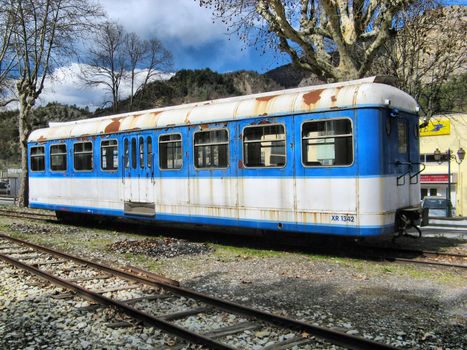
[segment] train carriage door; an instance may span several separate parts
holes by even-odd
[[[153,216],[155,213],[154,201],[150,194],[150,188],[151,178],[148,179],[148,168],[146,163],[147,155],[147,150],[145,136],[139,134],[138,136],[124,137],[123,168],[123,179],[122,177],[124,192],[124,213],[128,215],[136,215]],[[152,165],[152,156],[151,163]]]
[[[154,161],[153,152],[153,137],[149,132],[139,136],[138,143],[138,151],[139,159],[138,163],[139,201],[142,203],[155,203],[154,192],[155,183],[153,162]]]

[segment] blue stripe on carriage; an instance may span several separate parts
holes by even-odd
[[[381,122],[381,109],[353,109],[351,110],[328,111],[324,113],[311,113],[291,115],[276,117],[259,117],[230,121],[225,126],[224,122],[209,123],[210,128],[227,128],[229,133],[229,166],[224,169],[198,169],[194,167],[193,141],[194,133],[201,129],[201,125],[193,125],[188,128],[181,126],[167,129],[142,130],[137,133],[127,132],[109,135],[96,135],[93,139],[94,148],[93,159],[94,169],[90,171],[81,171],[77,172],[73,170],[72,148],[77,139],[55,140],[46,142],[45,153],[45,171],[39,172],[30,171],[29,176],[34,177],[46,177],[59,178],[63,177],[102,178],[142,177],[151,178],[177,178],[196,177],[201,178],[240,177],[339,177],[376,176],[388,173],[382,169],[383,157],[380,136]],[[302,123],[315,120],[324,120],[331,118],[343,118],[352,120],[354,140],[354,160],[352,165],[331,167],[303,167],[301,160],[301,127]],[[283,168],[248,168],[238,164],[244,158],[241,139],[244,128],[266,121],[285,125],[287,137],[286,164]],[[124,176],[122,167],[123,137],[141,137],[152,136],[154,143],[154,169],[140,169],[139,165],[134,169],[126,169]],[[178,133],[182,134],[183,162],[182,168],[177,170],[159,170],[157,139],[161,134]],[[100,142],[106,139],[118,139],[120,169],[116,171],[101,171],[100,166]],[[56,172],[50,171],[50,154],[49,145],[66,143],[68,152],[68,169],[64,172]],[[39,143],[30,143],[28,148],[38,145],[44,145]]]
[[[152,217],[125,214],[122,210],[87,207],[82,207],[50,204],[37,202],[30,202],[30,208],[72,212],[129,218],[145,221],[164,222],[175,223],[180,222],[186,224],[200,224],[217,226],[240,227],[278,231],[327,234],[331,235],[348,236],[374,236],[390,234],[394,233],[394,225],[374,226],[356,226],[334,225],[312,224],[299,224],[288,222],[281,222],[282,230],[278,226],[279,222],[274,222],[262,220],[235,219],[223,217],[213,217],[189,215],[183,215],[159,213]]]

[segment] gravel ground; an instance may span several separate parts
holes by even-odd
[[[380,263],[302,253],[269,251],[264,249],[231,247],[218,244],[202,244],[156,237],[157,228],[136,234],[33,222],[0,218],[0,231],[22,238],[91,258],[122,265],[130,263],[180,281],[185,286],[246,305],[369,338],[403,348],[443,350],[467,348],[466,328],[467,322],[466,273],[460,270],[426,266]],[[0,265],[0,348],[12,349],[65,348],[75,349],[98,348],[172,348],[175,339],[151,328],[136,326],[115,329],[110,327],[112,312],[106,308],[91,312],[79,310],[88,303],[79,298],[55,299],[49,296],[62,293],[60,289],[38,284],[36,279],[5,265]],[[277,336],[284,340],[288,335],[265,331],[261,344],[253,345],[246,334],[242,339],[231,339],[237,347],[260,349]],[[458,252],[467,252],[465,242],[444,240],[437,243],[433,240],[423,241],[410,241],[410,246],[423,244]],[[154,257],[147,253],[160,246],[169,246],[173,255],[164,255],[164,250]],[[190,327],[205,327],[188,318],[179,323],[187,322]],[[138,250],[119,250],[115,247],[138,247]],[[206,319],[205,326],[212,326],[212,320]],[[219,325],[230,321],[219,320]]]
[[[179,344],[175,338],[153,328],[136,325],[129,327],[113,328],[112,324],[120,320],[126,320],[125,316],[116,313],[108,308],[99,308],[91,312],[81,309],[89,304],[81,298],[75,297],[69,297],[64,299],[54,298],[64,294],[64,290],[46,284],[28,274],[0,263],[0,349],[7,349],[150,349]]]
[[[121,253],[127,253],[142,254],[158,258],[171,258],[183,255],[195,255],[209,252],[213,250],[207,244],[195,243],[184,240],[169,238],[161,238],[157,239],[129,240],[120,241],[109,245],[109,249]]]

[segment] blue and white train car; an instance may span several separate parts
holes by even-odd
[[[179,223],[199,225],[362,237],[396,233],[399,229],[401,214],[418,207],[420,202],[419,169],[419,135],[418,106],[413,98],[394,87],[379,82],[378,77],[347,82],[306,87],[149,110],[63,123],[51,123],[50,127],[33,131],[29,138],[29,207],[53,210],[63,217],[70,213],[112,216],[153,221],[157,223]]]

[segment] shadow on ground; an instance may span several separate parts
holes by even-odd
[[[105,228],[119,232],[130,233],[146,237],[151,236],[160,236],[184,239],[194,242],[212,243],[236,247],[285,252],[295,252],[328,256],[333,257],[345,257],[369,260],[379,260],[382,252],[376,248],[396,248],[410,249],[414,251],[395,255],[393,251],[390,255],[407,258],[416,258],[422,256],[420,250],[442,251],[455,249],[459,253],[466,253],[467,247],[466,241],[461,239],[438,237],[425,237],[419,238],[401,237],[394,241],[389,237],[358,240],[337,236],[329,236],[302,234],[291,234],[282,232],[246,231],[227,232],[219,228],[215,231],[200,226],[197,231],[190,228],[185,228],[136,223],[116,220],[111,220],[101,223],[80,221],[79,225],[89,227],[98,228],[105,224]]]

